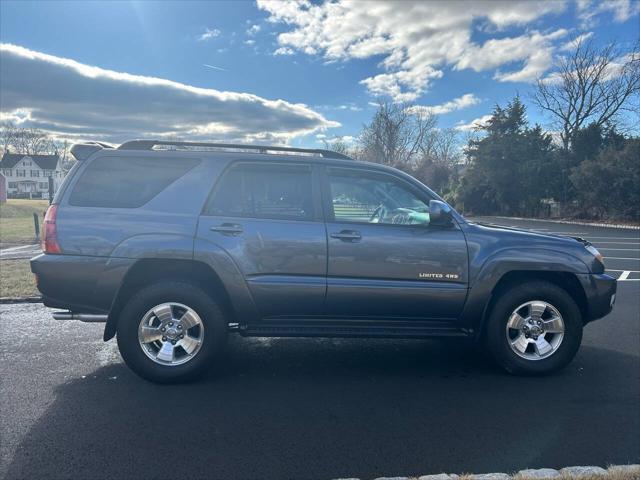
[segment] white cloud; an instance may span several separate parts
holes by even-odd
[[[175,136],[199,139],[224,139],[230,141],[264,141],[285,142],[294,137],[310,134],[341,125],[325,118],[305,105],[289,103],[283,100],[268,100],[253,94],[223,91],[197,87],[165,79],[136,75],[108,70],[9,44],[0,44],[0,83],[2,87],[2,114],[4,118],[19,121],[24,126],[36,127],[67,137],[90,138],[116,142],[136,137]]]
[[[594,33],[592,32],[587,32],[577,36],[571,40],[565,43],[558,49],[563,52],[570,52],[574,51],[577,45],[584,42],[592,37]]]
[[[200,41],[207,41],[214,38],[219,36],[221,33],[221,31],[217,29],[212,29],[206,28],[205,32],[198,36],[197,40]]]
[[[625,22],[635,15],[640,14],[640,3],[636,0],[578,0],[576,5],[579,19],[582,21],[583,27],[593,27],[597,22],[597,17],[602,14],[612,14],[614,21],[620,23]]]
[[[280,47],[274,51],[274,55],[292,55],[295,53],[293,49],[286,47]]]
[[[423,105],[415,106],[410,108],[411,113],[415,113],[419,112],[440,115],[463,109],[479,104],[481,100],[473,94],[469,93],[444,103],[437,105]]]
[[[466,68],[482,71],[517,63],[521,64],[521,69],[495,75],[499,81],[529,81],[549,68],[553,43],[567,32],[563,30],[544,34],[531,29],[516,37],[491,39],[481,44],[472,41],[472,31],[477,22],[486,22],[496,33],[508,27],[526,27],[535,20],[545,15],[564,11],[566,6],[564,1],[534,2],[525,0],[508,2],[475,0],[466,2],[404,1],[400,4],[393,2],[351,2],[343,0],[318,4],[303,0],[289,2],[258,0],[258,6],[270,14],[268,21],[285,24],[288,30],[278,35],[279,53],[299,51],[312,55],[322,55],[327,62],[381,56],[381,73],[362,79],[361,83],[374,95],[388,95],[397,101],[414,101],[437,79],[442,78],[445,67],[461,69]]]
[[[249,45],[250,45],[250,46],[255,44],[255,40],[251,39],[249,39],[244,41],[244,44]]]
[[[261,28],[261,26],[257,24],[255,24],[250,27],[250,28],[246,30],[246,34],[250,36],[253,36],[260,32]]]
[[[481,126],[485,124],[488,120],[492,118],[492,115],[489,114],[475,119],[468,123],[460,122],[454,127],[456,130],[463,131],[472,131]]]

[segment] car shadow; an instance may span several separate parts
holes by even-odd
[[[361,477],[368,478],[384,475],[413,475],[446,471],[508,471],[525,467],[559,467],[571,464],[626,463],[640,458],[638,399],[639,358],[586,346],[566,370],[544,378],[518,378],[504,373],[462,341],[424,341],[239,338],[232,340],[227,353],[200,382],[165,387],[141,380],[120,363],[100,368],[84,378],[76,378],[58,387],[51,405],[25,436],[8,467],[7,478],[207,478],[260,479]]]

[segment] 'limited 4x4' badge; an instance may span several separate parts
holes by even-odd
[[[455,273],[434,273],[421,272],[417,275],[421,279],[440,279],[455,280],[459,278],[459,274]]]

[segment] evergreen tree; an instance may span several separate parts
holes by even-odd
[[[469,166],[461,182],[458,199],[466,211],[483,214],[494,213],[504,214],[535,215],[539,213],[542,199],[552,197],[557,184],[558,169],[551,137],[538,126],[529,129],[526,117],[526,108],[517,96],[504,108],[496,106],[490,119],[480,129],[487,133],[480,139],[470,141],[466,151]]]

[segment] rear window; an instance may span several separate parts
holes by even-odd
[[[77,182],[71,194],[69,202],[73,206],[94,207],[133,208],[142,206],[199,163],[199,159],[183,158],[139,157],[121,157],[105,156],[95,160],[86,168]]]

